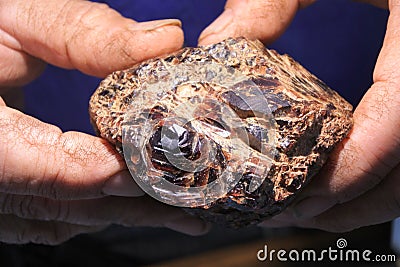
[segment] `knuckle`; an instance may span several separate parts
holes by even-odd
[[[54,220],[55,221],[63,221],[67,220],[70,213],[70,208],[68,202],[55,201],[50,199],[34,196],[13,195],[7,194],[0,194],[0,214],[10,214],[26,219],[36,219],[46,221]]]
[[[71,161],[71,164],[76,165],[79,167],[89,169],[90,167],[97,168],[99,167],[99,163],[100,161],[102,166],[113,167],[117,161],[121,168],[123,164],[123,159],[111,146],[108,142],[99,138],[95,137],[89,141],[85,136],[79,133],[73,132],[65,132],[61,137],[59,142],[62,147],[62,152],[66,155],[67,159],[64,159],[63,164],[68,165],[67,161]]]
[[[75,2],[74,3],[67,5],[73,1],[70,1],[66,3],[67,7],[62,9],[62,16],[57,16],[61,20],[60,24],[63,25],[66,21],[71,27],[64,28],[67,40],[74,41],[81,41],[80,39],[85,36],[93,30],[93,28],[97,26],[97,20],[103,16],[104,16],[108,7],[106,4],[95,3],[81,2],[79,3]]]
[[[146,46],[141,46],[137,45],[140,41],[137,37],[138,33],[134,33],[129,31],[125,28],[116,27],[111,30],[98,29],[98,32],[94,31],[88,33],[87,41],[92,49],[85,54],[88,59],[85,67],[92,73],[104,76],[118,69],[126,68],[142,60],[143,56],[146,55]],[[135,40],[135,50],[132,49],[132,40]],[[109,63],[104,64],[105,60]]]
[[[27,218],[37,218],[38,216],[38,210],[36,205],[35,207],[33,200],[34,196],[20,196],[15,195],[10,198],[12,199],[11,204],[13,214],[17,215],[18,217]]]
[[[72,225],[65,223],[61,223],[54,221],[44,221],[33,219],[28,219],[22,218],[14,214],[0,214],[0,241],[8,243],[19,244],[24,244],[32,242],[34,243],[54,245],[59,244],[69,239],[76,234],[87,231],[87,227],[83,227],[76,225]]]
[[[55,139],[60,135],[60,131],[57,127],[44,124],[39,121],[24,115],[25,114],[9,109],[1,112],[2,107],[0,107],[0,144],[0,183],[4,192],[22,192],[26,194],[38,194],[53,197],[57,197],[59,193],[53,186],[55,182],[56,175],[54,175],[57,171],[52,155],[57,155],[57,153],[53,153]],[[25,160],[21,166],[20,159]],[[21,171],[26,168],[26,172]]]
[[[374,162],[375,158],[370,152],[362,148],[362,144],[359,144],[357,140],[349,140],[341,151],[339,157],[328,163],[328,169],[331,174],[329,174],[333,177],[330,183],[331,190],[339,203],[342,203],[350,200],[356,197],[378,184],[383,178],[383,174],[374,170]]]
[[[56,159],[60,161],[60,167],[56,175],[55,174],[56,179],[61,179],[60,177],[66,176],[68,169],[68,175],[71,180],[75,180],[79,178],[80,170],[90,163],[90,160],[94,155],[89,147],[84,147],[85,144],[81,143],[79,136],[72,133],[64,133],[59,136],[57,142],[57,146],[60,153],[57,154],[58,159]]]
[[[98,68],[105,62],[98,62],[102,57],[102,55],[105,51],[103,49],[112,44],[112,41],[117,42],[122,42],[118,39],[109,37],[113,37],[113,32],[104,28],[108,26],[102,23],[106,17],[112,24],[113,18],[121,16],[117,12],[105,4],[97,3],[81,2],[79,9],[75,6],[70,8],[63,16],[63,17],[72,21],[68,22],[71,27],[65,27],[65,31],[66,41],[64,45],[65,54],[72,66],[76,66],[79,59],[83,56],[88,58],[85,71],[90,71],[91,68]],[[83,48],[84,53],[77,55],[75,50],[82,51],[82,49],[76,49],[77,46]],[[86,49],[83,47],[88,47],[91,49]]]
[[[124,29],[120,29],[112,32],[103,40],[105,41],[98,44],[101,46],[98,51],[104,51],[109,54],[114,54],[117,50],[119,56],[123,62],[128,62],[135,63],[138,61],[129,49],[130,46],[129,43],[136,39],[136,33],[131,33]],[[137,47],[139,54],[146,51],[140,51],[141,49],[145,49],[145,47]]]
[[[80,2],[78,7],[75,1],[71,6],[66,13],[66,18],[70,18],[74,21],[73,25],[76,26],[84,25],[85,26],[90,26],[87,28],[90,28],[100,20],[107,16],[119,14],[115,10],[111,9],[107,4],[103,3],[84,2]]]
[[[7,47],[0,47],[0,55],[2,59],[2,62],[0,62],[0,83],[2,87],[16,87],[25,85],[37,78],[43,71],[46,64],[40,59],[31,56],[22,51],[18,51],[11,49]]]
[[[387,81],[375,81],[374,83],[366,93],[362,101],[362,105],[357,108],[354,115],[360,117],[358,121],[356,119],[355,124],[361,122],[360,127],[365,126],[361,123],[370,122],[379,125],[385,124],[388,120],[390,118],[391,127],[400,127],[400,121],[393,115],[397,114],[400,110],[399,106],[400,102],[400,98],[398,96],[398,92],[400,92],[400,77],[396,78],[383,78]],[[390,75],[389,74],[385,72],[386,75]]]
[[[90,137],[84,134],[75,132],[67,132],[59,135],[53,149],[57,152],[51,154],[58,159],[52,159],[56,162],[57,169],[53,171],[53,175],[48,180],[45,187],[49,190],[48,194],[55,199],[70,199],[77,195],[93,196],[98,194],[106,179],[114,173],[123,168],[124,164],[123,160],[106,141],[100,139],[95,137]],[[87,176],[91,180],[86,180]]]

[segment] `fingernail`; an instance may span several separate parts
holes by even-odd
[[[211,228],[211,224],[204,221],[200,219],[193,217],[185,216],[165,223],[165,227],[179,232],[194,236],[202,235],[208,232]]]
[[[228,8],[211,24],[202,32],[199,38],[199,42],[203,41],[207,38],[213,35],[220,33],[225,29],[232,23],[233,19],[233,12],[232,10]]]
[[[130,175],[129,171],[125,170],[124,170],[110,177],[104,185],[102,191],[102,192],[107,195],[117,196],[132,197],[137,197],[142,196],[145,194],[144,193],[141,189],[135,182],[131,175]]]
[[[22,48],[22,47],[19,41],[12,36],[6,32],[0,29],[0,43],[6,46],[15,50],[21,50]]]
[[[322,197],[309,197],[304,199],[297,203],[291,208],[295,217],[303,219],[304,218],[309,218],[313,217],[322,213],[336,204],[337,204],[336,201],[330,198]]]
[[[170,26],[174,26],[181,27],[182,25],[181,21],[177,19],[163,19],[165,20],[160,20],[141,22],[135,25],[135,29],[139,29],[138,28],[142,30],[149,31],[155,30],[163,27]]]

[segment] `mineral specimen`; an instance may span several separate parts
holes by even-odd
[[[290,57],[265,48],[261,42],[248,40],[244,38],[231,38],[216,44],[194,48],[185,48],[173,54],[160,58],[148,60],[128,69],[114,72],[102,81],[90,100],[90,116],[97,133],[114,145],[117,150],[124,155],[132,174],[158,190],[161,199],[174,201],[176,205],[186,207],[187,211],[214,222],[235,227],[257,223],[282,211],[321,168],[328,158],[329,153],[348,133],[352,126],[352,106],[335,92]],[[175,199],[159,185],[171,184],[180,188]]]

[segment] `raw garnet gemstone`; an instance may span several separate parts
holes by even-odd
[[[244,38],[231,38],[216,44],[194,48],[186,48],[162,58],[152,59],[134,66],[129,69],[115,72],[103,80],[91,98],[89,111],[92,123],[98,134],[109,141],[122,154],[125,142],[133,145],[131,161],[142,163],[134,166],[149,168],[132,170],[150,175],[157,175],[171,183],[187,188],[202,186],[217,181],[225,171],[230,171],[231,176],[240,178],[230,190],[213,202],[199,207],[185,208],[188,212],[201,216],[207,220],[234,227],[255,224],[282,211],[318,172],[326,161],[329,153],[348,133],[352,126],[352,106],[335,92],[290,57],[265,48],[261,42],[248,40]],[[192,121],[188,120],[181,123],[171,123],[170,118],[178,118],[192,116]],[[124,141],[121,132],[125,124],[130,127]],[[138,149],[139,139],[148,134],[144,145]],[[197,162],[204,164],[203,168],[195,168]],[[248,158],[243,161],[244,154]]]

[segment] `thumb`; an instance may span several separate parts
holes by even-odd
[[[20,112],[2,105],[0,111],[0,192],[10,194],[39,196],[56,199],[72,199],[97,198],[106,195],[138,196],[144,194],[134,182],[128,172],[124,171],[126,167],[124,161],[111,145],[104,139],[77,132],[70,132],[62,133],[60,129],[54,126],[47,124]]]
[[[142,60],[179,49],[183,42],[183,35],[179,20],[163,20],[139,23],[123,17],[117,12],[103,4],[80,0],[2,0],[0,6],[0,29],[16,40],[6,42],[11,49],[24,52],[50,63],[65,68],[75,68],[87,74],[98,76],[104,76],[115,70],[125,68]]]
[[[228,0],[225,7],[225,11],[210,25],[201,33],[199,40],[199,44],[204,45],[218,42],[229,37],[236,37],[243,36],[252,39],[259,39],[265,43],[270,42],[279,37],[288,26],[299,8],[311,4],[314,0],[254,0],[250,1],[234,0]]]
[[[293,209],[297,215],[304,217],[312,217],[330,208],[335,204],[347,202],[370,191],[389,176],[400,162],[400,136],[399,132],[400,124],[400,99],[399,95],[400,89],[400,72],[397,66],[400,61],[400,51],[399,47],[400,39],[398,30],[400,26],[400,0],[394,0],[390,2],[390,13],[383,45],[376,64],[373,77],[374,83],[364,96],[354,112],[354,123],[353,128],[346,141],[332,153],[330,159],[325,166],[318,179],[314,179],[301,194],[302,198],[294,205]]]

